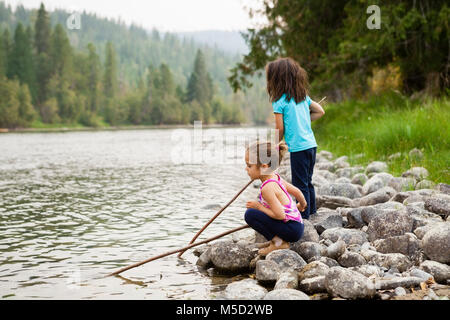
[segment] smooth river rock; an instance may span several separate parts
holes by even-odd
[[[450,223],[442,223],[426,232],[422,239],[422,247],[426,255],[432,260],[443,263],[450,263]]]
[[[328,293],[336,297],[341,297],[347,299],[371,298],[375,295],[376,291],[375,287],[371,280],[360,273],[352,270],[341,267],[331,267],[325,278],[325,285]]]
[[[211,261],[214,266],[216,270],[222,273],[239,273],[248,270],[250,263],[257,253],[257,249],[250,248],[249,246],[245,246],[235,243],[227,241],[224,241],[212,244],[209,253]]]
[[[268,291],[263,287],[259,285],[256,280],[252,279],[246,279],[228,284],[224,292],[226,299],[233,300],[260,300],[264,298]]]

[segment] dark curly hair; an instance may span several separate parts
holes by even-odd
[[[271,102],[275,102],[281,98],[283,94],[286,94],[286,98],[289,102],[293,97],[296,103],[298,103],[304,100],[308,94],[308,90],[309,86],[307,73],[296,61],[289,57],[284,58],[279,58],[268,63],[265,68],[266,72],[267,90]]]

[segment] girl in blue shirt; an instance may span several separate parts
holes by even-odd
[[[301,190],[307,202],[307,207],[301,214],[304,219],[309,219],[309,215],[316,213],[315,192],[312,182],[313,169],[315,164],[317,145],[311,126],[311,121],[317,120],[325,114],[323,108],[317,103],[311,100],[308,94],[308,79],[306,71],[294,60],[289,58],[280,58],[267,64],[266,69],[267,90],[272,104],[275,116],[275,127],[278,131],[280,141],[284,138],[290,153],[292,180],[292,184],[296,187]]]

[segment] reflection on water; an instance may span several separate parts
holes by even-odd
[[[243,186],[249,181],[244,169],[243,155],[233,154],[226,156],[237,160],[225,163],[174,164],[170,157],[173,145],[171,138],[172,130],[127,130],[127,131],[8,134],[0,135],[0,297],[11,299],[143,299],[211,299],[233,279],[228,277],[210,276],[195,267],[196,257],[189,251],[180,259],[172,255],[125,272],[118,277],[104,277],[119,268],[186,245],[202,225]],[[199,241],[242,224],[246,201],[256,195],[256,189],[250,187],[199,237]],[[223,134],[231,129],[219,129]]]

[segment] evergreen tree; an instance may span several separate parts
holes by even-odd
[[[100,102],[100,80],[101,66],[99,57],[96,52],[95,46],[91,42],[88,46],[88,85],[88,110],[92,113],[96,113]]]
[[[117,59],[115,50],[113,44],[109,41],[106,46],[106,57],[104,71],[104,76],[103,80],[104,86],[104,93],[107,98],[113,98],[117,93],[118,84],[117,79]]]
[[[206,69],[206,65],[204,56],[201,50],[198,50],[196,56],[194,64],[194,69],[189,79],[187,89],[187,102],[191,102],[196,99],[200,104],[207,103],[211,101],[213,95],[212,88],[212,81],[210,76]]]
[[[47,99],[47,88],[51,75],[50,52],[50,46],[51,32],[50,19],[42,2],[38,11],[34,29],[35,30],[34,43],[36,51],[36,60],[37,98],[37,104],[39,105]]]
[[[57,24],[54,29],[51,37],[51,41],[50,60],[52,68],[52,75],[58,77],[62,81],[68,81],[70,76],[72,72],[72,48],[66,33],[62,25],[61,24]]]
[[[5,76],[6,76],[7,61],[6,58],[7,57],[6,52],[4,48],[3,34],[0,31],[0,77]]]
[[[33,61],[31,42],[30,37],[30,29],[26,30],[24,29],[22,24],[20,22],[16,28],[14,36],[14,42],[8,61],[8,73],[7,71],[8,78],[12,79],[17,78],[21,84],[27,84],[32,94],[32,96],[35,91],[35,77]]]

